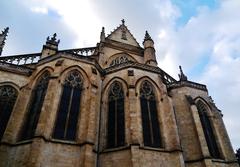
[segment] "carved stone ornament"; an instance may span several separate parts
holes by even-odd
[[[110,66],[113,66],[128,62],[129,61],[129,57],[128,59],[127,55],[122,55],[124,56],[120,56],[114,59],[110,64]]]
[[[116,81],[111,85],[109,93],[109,100],[114,100],[119,99],[124,97],[124,94],[121,83]]]
[[[185,95],[186,98],[190,105],[195,105],[195,102],[191,96],[187,95]]]
[[[82,88],[83,82],[81,75],[77,70],[73,70],[75,71],[71,71],[68,75],[64,82],[64,86],[65,85],[72,87],[78,88]]]
[[[126,32],[127,30],[125,26],[125,21],[126,20],[122,19],[122,28],[121,26],[122,35],[121,39],[126,40],[127,40]]]
[[[143,81],[143,82],[140,89],[140,96],[147,99],[155,99],[155,97],[152,84],[148,81],[144,80],[146,81]]]
[[[0,97],[4,99],[6,98],[11,99],[15,99],[17,96],[17,91],[10,86],[1,86],[0,89]]]

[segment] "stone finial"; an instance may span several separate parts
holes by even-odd
[[[57,35],[55,32],[51,38],[48,36],[47,39],[46,44],[50,44],[58,46],[58,45],[60,42],[59,38],[58,40],[56,39]]]
[[[120,20],[122,21],[122,25],[125,25],[125,20],[124,19]]]
[[[143,40],[144,52],[144,60],[145,64],[147,64],[153,66],[157,66],[157,64],[155,52],[154,43],[151,37],[147,31],[145,33],[144,42]]]
[[[187,76],[184,74],[181,66],[179,66],[180,72],[180,74],[178,74],[180,81],[187,81]]]
[[[7,27],[5,28],[4,29],[0,35],[6,35],[6,37],[9,30],[9,27]]]
[[[100,41],[104,42],[105,40],[105,28],[103,26],[102,29],[100,37]]]
[[[9,29],[9,27],[8,27],[4,28],[4,29],[0,34],[0,57],[2,52],[2,51],[5,44],[5,42]]]
[[[57,35],[55,32],[52,37],[50,37],[48,36],[46,40],[46,44],[44,45],[43,46],[42,52],[41,59],[46,57],[49,56],[56,54],[58,50],[58,46],[60,42],[60,40],[56,38],[57,36]]]
[[[149,40],[153,42],[152,38],[151,37],[148,32],[147,30],[145,33],[145,35],[144,39],[143,44],[144,42]]]

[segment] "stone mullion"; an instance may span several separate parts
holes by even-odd
[[[27,107],[30,99],[31,93],[31,89],[28,87],[23,87],[19,93],[16,102],[9,120],[8,125],[5,131],[2,141],[8,142],[9,143],[13,143],[17,141],[18,139],[18,135],[20,134],[22,125],[23,124],[25,119],[24,120],[27,111]]]

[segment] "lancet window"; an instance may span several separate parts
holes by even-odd
[[[50,74],[49,72],[45,72],[39,79],[35,87],[32,92],[29,108],[21,133],[20,138],[20,140],[25,140],[30,139],[34,136],[37,126],[39,118],[44,100],[46,94],[50,76]]]
[[[159,125],[157,109],[156,100],[153,87],[151,83],[150,82],[145,80],[142,84],[140,90],[140,98],[141,108],[142,122],[143,134],[144,144],[145,146],[156,147],[161,147],[161,142],[160,129]]]
[[[76,70],[70,71],[66,78],[63,85],[63,90],[58,111],[55,127],[53,134],[53,138],[57,139],[74,141],[76,137],[78,120],[79,116],[80,108],[80,104],[83,84],[83,80],[81,74]]]
[[[200,100],[196,103],[200,118],[200,119],[204,133],[207,144],[210,154],[213,158],[220,158],[220,155],[219,150],[217,145],[215,136],[213,131],[211,122],[207,114],[207,110],[205,104],[201,101]]]
[[[8,85],[3,85],[5,86],[0,86],[0,141],[2,138],[8,123],[10,117],[16,100],[18,94],[17,90],[13,87]]]
[[[110,87],[109,93],[108,96],[108,123],[107,130],[108,128],[107,141],[107,146],[108,148],[112,148],[122,146],[125,144],[125,128],[124,109],[124,92],[122,86],[120,82],[115,81]]]

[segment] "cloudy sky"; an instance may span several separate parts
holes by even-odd
[[[129,0],[51,0],[1,0],[0,3],[1,8],[0,13],[0,29],[10,26],[10,32],[2,55],[10,55],[26,53],[40,52],[47,36],[51,35],[56,32],[61,40],[60,45],[60,49],[93,46],[99,41],[99,37],[102,25],[108,34],[121,23],[120,20],[124,18],[128,27],[139,43],[142,43],[145,30],[148,30],[155,42],[159,67],[177,79],[178,69],[178,65],[182,65],[185,72],[190,80],[202,83],[208,85],[209,93],[213,98],[219,109],[222,110],[224,121],[234,148],[240,147],[240,118],[239,114],[240,94],[240,59],[240,0]]]

